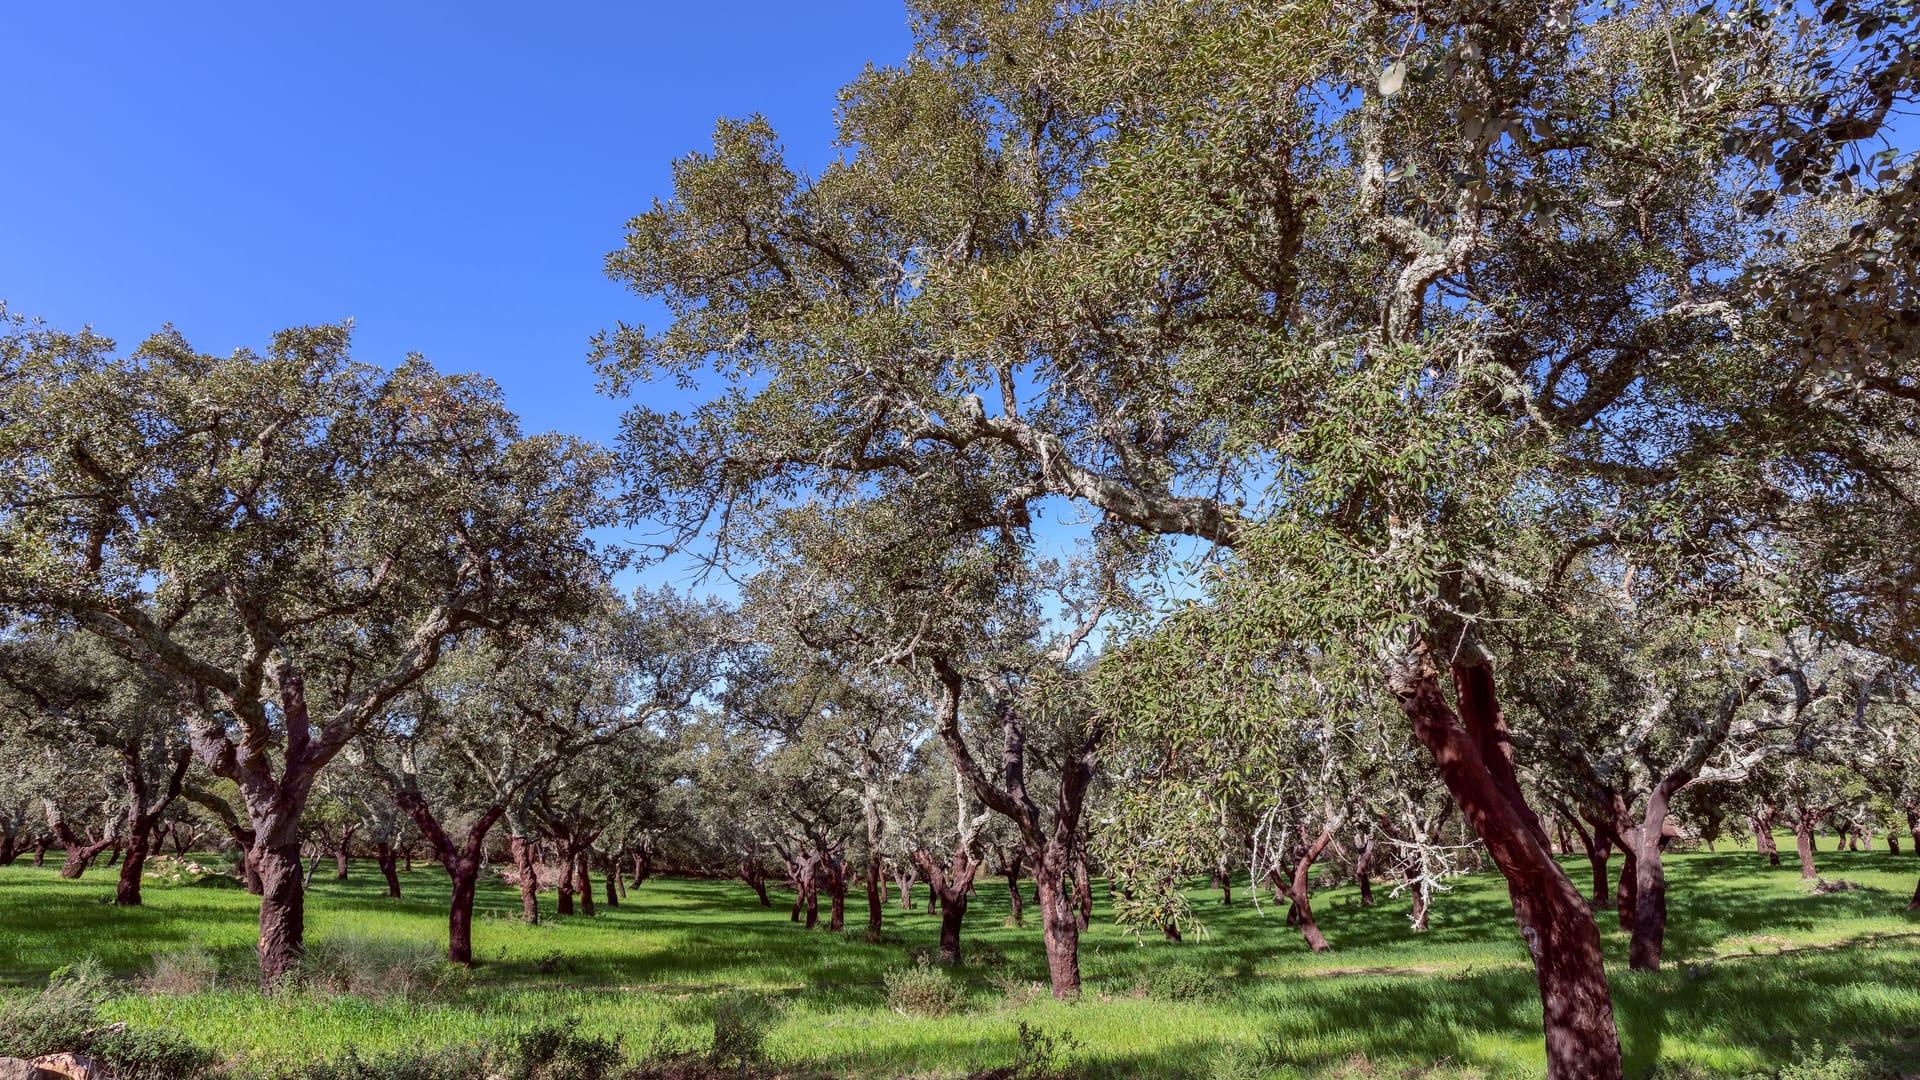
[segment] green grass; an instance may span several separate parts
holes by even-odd
[[[1221,907],[1212,892],[1193,892],[1209,931],[1177,946],[1098,922],[1082,940],[1086,999],[1068,1006],[1017,988],[1046,978],[1037,922],[1008,927],[1004,886],[984,881],[967,919],[964,1008],[941,1019],[920,1019],[890,1010],[882,977],[937,944],[937,918],[888,906],[887,941],[863,942],[864,899],[851,897],[849,935],[807,932],[736,884],[656,879],[600,915],[520,925],[517,893],[495,885],[480,893],[472,981],[437,994],[376,1000],[310,993],[263,997],[248,988],[256,901],[238,888],[149,889],[144,910],[113,909],[110,870],[74,883],[18,865],[0,870],[0,986],[39,987],[53,969],[89,954],[131,981],[106,1010],[112,1018],[178,1030],[247,1069],[334,1055],[350,1047],[374,1051],[480,1042],[570,1014],[590,1033],[622,1035],[635,1056],[659,1045],[705,1046],[717,1000],[736,989],[766,995],[783,1013],[766,1046],[772,1058],[849,1076],[954,1075],[1007,1064],[1015,1056],[1017,1020],[1073,1038],[1078,1073],[1121,1077],[1435,1070],[1439,1075],[1536,1076],[1543,1070],[1536,991],[1498,879],[1468,877],[1437,899],[1428,934],[1409,932],[1405,897],[1362,908],[1351,888],[1317,894],[1315,911],[1335,950],[1314,957],[1271,905]],[[1608,912],[1602,923],[1630,1077],[1659,1067],[1737,1076],[1791,1061],[1795,1042],[1851,1043],[1867,1058],[1903,1072],[1920,1063],[1920,918],[1903,910],[1920,865],[1913,855],[1819,853],[1822,872],[1868,886],[1860,891],[1814,896],[1801,889],[1794,863],[1773,869],[1750,851],[1670,856],[1671,922],[1665,972],[1649,975],[1625,971],[1626,939]],[[308,937],[444,943],[445,876],[426,867],[404,878],[405,899],[387,899],[370,864],[342,884],[320,877],[308,901]],[[192,943],[211,949],[236,976],[233,987],[177,996],[145,995],[134,981],[157,954]],[[1153,970],[1181,963],[1218,973],[1224,991],[1200,1000],[1158,1001],[1144,992]]]

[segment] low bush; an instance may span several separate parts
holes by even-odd
[[[778,1010],[764,998],[758,995],[736,992],[723,997],[716,1003],[713,1037],[707,1060],[716,1067],[744,1071],[760,1064],[764,1059],[764,1044],[767,1036],[779,1020]]]
[[[416,996],[437,990],[454,978],[440,948],[427,942],[347,935],[323,939],[309,946],[301,962],[301,981],[306,987],[327,992],[379,999],[394,996]]]
[[[507,1080],[598,1080],[617,1075],[624,1058],[619,1040],[580,1034],[577,1019],[567,1018],[557,1022],[536,1027],[513,1038],[505,1049],[503,1066],[499,1074]]]
[[[218,957],[200,942],[192,941],[183,948],[154,954],[151,970],[143,981],[147,991],[158,994],[181,995],[203,992],[213,988],[220,979],[221,969]]]
[[[488,1075],[485,1055],[471,1050],[411,1051],[363,1058],[351,1049],[345,1057],[276,1074],[275,1080],[471,1080]]]
[[[1850,1048],[1844,1045],[1838,1045],[1829,1050],[1816,1040],[1810,1047],[1802,1048],[1797,1042],[1793,1048],[1793,1060],[1776,1073],[1773,1080],[1871,1080],[1877,1073]]]
[[[55,1053],[80,1053],[109,1065],[116,1080],[191,1080],[204,1074],[214,1061],[211,1053],[169,1031],[130,1028],[123,1024],[99,1025],[97,1011],[110,992],[104,970],[90,958],[59,969],[40,993],[0,1002],[0,1056],[28,1059]]]
[[[934,1018],[942,1017],[958,1009],[963,999],[963,990],[946,972],[923,961],[910,967],[888,971],[883,977],[889,1006],[902,1014]]]
[[[1194,1001],[1213,1000],[1226,995],[1227,987],[1220,974],[1195,963],[1183,961],[1155,969],[1147,977],[1147,990],[1150,997],[1168,1001]]]
[[[50,1053],[81,1050],[96,1023],[97,1009],[106,995],[103,977],[94,965],[75,975],[72,967],[60,969],[40,993],[0,1001],[0,1056],[28,1059]]]

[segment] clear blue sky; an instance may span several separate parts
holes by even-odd
[[[88,323],[128,345],[170,321],[204,352],[261,344],[279,326],[354,318],[358,358],[388,365],[417,350],[445,369],[481,371],[497,379],[530,429],[561,429],[610,441],[621,404],[596,396],[584,358],[588,336],[618,319],[653,321],[640,300],[604,279],[601,257],[621,241],[623,221],[668,192],[668,162],[707,143],[716,116],[765,112],[787,138],[795,162],[815,167],[827,159],[836,90],[867,63],[902,60],[911,42],[900,0],[836,0],[832,3],[714,0],[692,4],[313,3],[32,3],[8,5],[6,62],[0,64],[0,128],[10,152],[0,175],[0,296],[15,310],[70,329]]]

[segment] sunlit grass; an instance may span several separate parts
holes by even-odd
[[[983,880],[966,926],[965,1009],[936,1021],[889,1010],[881,977],[937,943],[937,918],[888,906],[886,941],[863,942],[864,898],[851,897],[848,935],[807,932],[733,883],[657,879],[599,915],[521,925],[517,893],[496,884],[482,889],[471,980],[431,995],[377,1000],[305,993],[263,997],[249,987],[256,901],[238,888],[149,889],[144,910],[114,910],[110,872],[74,883],[18,865],[0,870],[0,986],[37,987],[54,968],[89,954],[131,981],[107,1009],[112,1018],[175,1029],[250,1068],[338,1054],[484,1042],[555,1017],[576,1016],[588,1032],[620,1034],[636,1057],[658,1046],[704,1046],[719,995],[739,989],[767,995],[784,1014],[767,1043],[773,1058],[854,1076],[958,1076],[1012,1060],[1018,1020],[1073,1038],[1081,1072],[1117,1076],[1246,1074],[1435,1068],[1443,1075],[1534,1076],[1542,1070],[1536,990],[1499,880],[1489,874],[1461,880],[1436,902],[1430,933],[1410,933],[1405,896],[1361,908],[1351,888],[1320,893],[1315,909],[1335,951],[1315,957],[1284,924],[1280,908],[1192,892],[1208,930],[1177,946],[1098,922],[1083,938],[1084,1001],[1009,1001],[1008,989],[1046,979],[1037,921],[1011,928],[1003,884]],[[1791,863],[1774,869],[1748,851],[1670,856],[1672,914],[1665,971],[1650,976],[1625,971],[1626,936],[1606,912],[1602,923],[1630,1076],[1661,1064],[1735,1076],[1779,1065],[1799,1042],[1847,1043],[1896,1069],[1920,1064],[1920,918],[1903,910],[1920,863],[1913,855],[1820,853],[1822,872],[1866,885],[1859,891],[1811,896]],[[426,867],[404,878],[405,899],[388,899],[369,866],[345,883],[319,878],[308,901],[309,937],[444,941],[445,877]],[[231,975],[220,988],[177,996],[143,995],[134,981],[157,954],[192,943],[216,952]],[[1154,967],[1190,963],[1216,973],[1227,990],[1205,1001],[1155,1001],[1143,989]]]

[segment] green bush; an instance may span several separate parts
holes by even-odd
[[[145,987],[152,993],[177,995],[199,993],[213,988],[218,981],[221,973],[218,957],[200,941],[190,941],[186,946],[154,955],[151,969],[145,980]]]
[[[577,1018],[566,1018],[556,1023],[542,1025],[513,1038],[506,1049],[506,1060],[501,1074],[508,1080],[598,1080],[616,1073],[624,1059],[619,1040],[579,1034]]]
[[[1021,1021],[1016,1028],[1020,1049],[1009,1074],[1009,1080],[1064,1080],[1075,1075],[1072,1059],[1079,1050],[1079,1043],[1068,1033],[1053,1034],[1037,1026]]]
[[[1776,1076],[1778,1080],[1871,1080],[1875,1072],[1847,1046],[1839,1045],[1828,1051],[1820,1041],[1816,1041],[1804,1050],[1798,1043],[1794,1044],[1794,1061],[1780,1069]]]
[[[190,1080],[203,1074],[214,1059],[209,1052],[171,1032],[98,1024],[98,1009],[109,993],[105,973],[98,963],[89,959],[56,970],[47,987],[35,995],[0,1002],[0,1057],[30,1058],[61,1052],[82,1053],[107,1063],[118,1080]]]
[[[904,1014],[935,1018],[945,1016],[959,1008],[963,998],[963,989],[942,970],[923,961],[913,966],[889,971],[883,975],[889,1007]]]
[[[395,996],[410,997],[435,990],[454,977],[440,947],[429,942],[351,935],[329,937],[308,946],[300,965],[301,981],[312,989],[377,999]]]
[[[777,1023],[779,1018],[777,1009],[762,996],[740,992],[721,997],[715,1008],[713,1038],[708,1058],[715,1067],[746,1070],[764,1061],[764,1043],[767,1035]]]
[[[1146,979],[1149,997],[1169,1001],[1199,1001],[1216,999],[1226,995],[1227,987],[1221,975],[1200,965],[1187,961],[1181,961],[1153,970]]]
[[[81,1051],[109,1065],[116,1080],[187,1080],[204,1075],[215,1063],[215,1055],[170,1030],[136,1028],[116,1025],[89,1038]]]
[[[449,1050],[426,1052],[403,1052],[366,1058],[351,1050],[342,1058],[277,1074],[276,1080],[469,1080],[487,1075],[485,1056],[470,1050]]]
[[[88,1034],[96,1025],[97,1008],[105,995],[101,982],[87,978],[64,977],[58,972],[47,987],[36,994],[0,1001],[0,1057],[31,1058],[45,1054],[82,1049]]]

